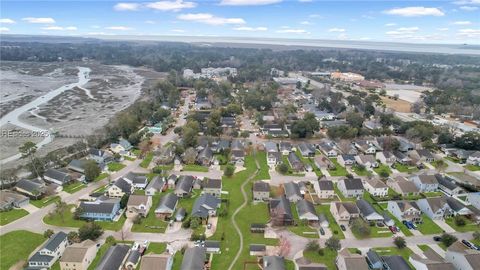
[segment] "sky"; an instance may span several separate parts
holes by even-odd
[[[341,0],[334,1],[316,0],[174,0],[150,2],[146,1],[113,1],[109,0],[63,1],[58,0],[42,1],[2,0],[0,4],[0,33],[7,34],[83,36],[140,35],[160,35],[240,37],[349,40],[385,41],[418,43],[471,44],[480,44],[480,0],[420,1],[385,1],[373,0],[369,1]]]

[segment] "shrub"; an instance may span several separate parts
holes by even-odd
[[[314,240],[312,240],[308,242],[305,248],[308,251],[316,251],[320,249],[320,247],[318,243],[318,241]]]
[[[454,222],[456,225],[461,227],[466,225],[466,221],[464,217],[460,216],[455,216],[454,218]]]
[[[323,248],[319,248],[318,251],[319,256],[324,256],[324,249]]]

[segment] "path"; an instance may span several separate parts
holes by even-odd
[[[248,198],[244,188],[254,177],[258,174],[260,166],[256,157],[255,149],[253,154],[256,165],[256,169],[255,173],[250,176],[241,186],[241,190],[244,201],[243,202],[235,211],[233,215],[231,217],[231,221],[240,238],[240,242],[239,249],[237,253],[232,261],[229,266],[228,270],[232,270],[236,262],[240,256],[242,252],[243,248],[243,234],[235,220],[236,215],[246,206],[248,202]]]

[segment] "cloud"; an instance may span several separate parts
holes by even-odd
[[[177,33],[182,33],[187,32],[185,30],[181,29],[173,29],[169,31]]]
[[[447,31],[450,29],[445,27],[443,28],[437,28],[438,31]]]
[[[244,6],[263,5],[267,5],[281,2],[283,0],[222,0],[220,3],[220,5],[239,6]]]
[[[178,19],[188,21],[193,21],[206,24],[213,25],[237,24],[245,24],[246,22],[241,18],[228,18],[218,17],[208,13],[190,13],[188,14],[182,14],[177,17]]]
[[[13,24],[17,23],[13,20],[8,18],[2,18],[1,20],[0,18],[0,23],[3,24]]]
[[[145,21],[144,22],[144,23],[149,24],[156,24],[156,22],[152,20],[147,20]]]
[[[417,27],[402,27],[392,31],[387,31],[386,34],[388,35],[395,36],[399,36],[411,34],[415,33],[419,31],[419,28]]]
[[[460,29],[457,33],[458,36],[464,38],[479,38],[480,36],[480,29]]]
[[[308,3],[314,1],[312,0],[298,0],[298,2],[304,3]]]
[[[156,10],[165,11],[175,11],[175,12],[179,11],[183,9],[193,8],[197,6],[198,5],[194,2],[190,2],[181,0],[178,0],[174,1],[161,1],[149,3],[146,4],[146,7],[149,8]]]
[[[10,29],[6,27],[0,27],[0,34],[2,32],[6,32],[10,31]]]
[[[330,28],[329,30],[328,28],[328,32],[338,32],[342,33],[340,32],[345,32],[346,30],[342,28]]]
[[[473,24],[469,21],[456,21],[451,24],[455,25],[469,25]]]
[[[384,13],[391,15],[395,15],[407,17],[429,16],[444,16],[445,14],[444,12],[437,8],[422,7],[418,6],[416,7],[415,7],[396,8],[384,11]]]
[[[109,27],[105,27],[105,29],[111,30],[122,31],[126,31],[133,30],[133,28],[124,26],[111,26]]]
[[[42,30],[53,31],[76,31],[77,29],[77,27],[73,26],[64,27],[58,26],[46,26],[41,28]]]
[[[398,28],[392,31],[387,31],[386,34],[389,37],[393,39],[408,40],[420,41],[435,40],[439,40],[444,39],[447,37],[445,35],[437,34],[422,35],[418,34],[419,29],[421,28],[415,26],[413,27],[404,27]]]
[[[454,1],[453,4],[460,5],[480,5],[480,0],[456,0],[458,1]]]
[[[472,6],[461,6],[458,8],[464,11],[474,11],[478,10],[478,7]]]
[[[303,21],[299,23],[302,25],[311,25],[312,23],[308,21]]]
[[[269,29],[266,27],[237,27],[232,29],[235,29],[233,30],[240,31],[246,31],[255,32],[262,31],[266,31]]]
[[[383,26],[390,27],[395,26],[398,24],[394,23],[388,23]]]
[[[290,28],[286,29],[278,30],[275,32],[280,33],[284,33],[301,34],[310,34],[310,32],[309,32],[304,29],[288,29]]]
[[[52,18],[46,17],[25,17],[27,18],[22,18],[22,20],[28,22],[28,23],[43,24],[54,24],[55,22],[56,21]]]
[[[118,3],[114,6],[114,10],[121,11],[135,11],[139,9],[140,9],[141,5],[138,3]]]

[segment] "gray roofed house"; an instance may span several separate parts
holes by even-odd
[[[313,184],[314,189],[318,197],[322,199],[331,198],[335,196],[334,185],[332,181],[324,179],[320,179],[319,181],[315,181]]]
[[[203,182],[203,193],[209,194],[219,198],[221,197],[222,187],[222,180],[220,179],[205,179]]]
[[[399,144],[399,148],[398,149],[403,152],[405,152],[410,151],[415,149],[415,145],[409,141],[405,138],[401,137],[394,137],[398,140]]]
[[[40,196],[46,191],[45,185],[28,179],[21,179],[16,183],[15,188],[16,191],[27,195],[35,197]]]
[[[220,206],[220,199],[217,198],[209,194],[202,194],[201,196],[197,198],[193,206],[191,216],[194,217],[198,217],[203,219],[207,219],[210,216],[214,216],[216,213],[217,208]]]
[[[391,256],[382,256],[382,260],[384,264],[385,269],[388,270],[412,270],[412,269],[405,260],[402,256],[398,255],[393,255]]]
[[[139,262],[140,262],[141,256],[142,254],[137,250],[131,250],[126,260],[125,265],[127,268],[128,269],[135,269]]]
[[[375,250],[371,249],[370,248],[366,254],[366,258],[369,265],[370,269],[375,270],[383,270],[383,263],[381,258]]]
[[[84,173],[85,163],[86,165],[86,160],[82,159],[83,160],[75,159],[73,160],[71,160],[67,167],[69,169],[73,171],[75,171],[83,174]]]
[[[44,245],[29,259],[28,264],[29,268],[34,269],[41,269],[50,268],[62,255],[68,245],[67,234],[63,232],[58,232],[50,237]]]
[[[312,144],[304,142],[302,142],[298,145],[298,149],[302,155],[302,156],[307,157],[311,157],[315,156],[315,148]]]
[[[197,163],[198,163],[204,166],[210,166],[211,163],[213,159],[213,153],[212,149],[208,146],[199,152],[199,153],[196,159]]]
[[[480,251],[475,250],[469,248],[460,241],[457,241],[448,247],[445,257],[445,261],[452,263],[457,270],[475,270],[480,269]]]
[[[337,161],[340,165],[344,167],[346,166],[350,166],[356,163],[356,160],[354,155],[348,154],[342,154],[337,157]]]
[[[122,177],[126,180],[137,189],[145,189],[148,183],[148,180],[145,174],[138,173],[132,172],[130,172],[125,175]]]
[[[429,218],[437,220],[443,220],[445,216],[450,216],[452,212],[452,210],[449,205],[447,201],[444,197],[429,197],[431,198],[420,199],[416,202],[421,211],[426,214]]]
[[[270,188],[269,184],[263,181],[255,181],[253,185],[253,200],[256,201],[261,201],[268,200],[270,197]]]
[[[288,155],[292,150],[292,144],[289,142],[280,142],[279,148],[283,155]]]
[[[263,259],[263,270],[286,270],[284,258],[279,256],[264,256]]]
[[[265,151],[268,153],[276,153],[278,152],[278,148],[277,143],[270,141],[268,141],[264,143]]]
[[[269,205],[269,211],[272,223],[275,226],[283,226],[293,224],[293,215],[291,211],[291,207],[290,203],[285,196],[280,196],[280,197],[270,200]]]
[[[412,195],[417,195],[419,194],[419,190],[416,185],[412,182],[401,176],[397,176],[397,177],[388,179],[387,181],[387,185],[396,192],[400,194],[405,196]]]
[[[206,248],[204,247],[194,247],[190,248],[187,248],[184,254],[180,270],[203,270],[204,268],[206,257]]]
[[[183,175],[179,177],[179,179],[176,184],[174,193],[180,198],[185,197],[190,195],[191,191],[193,188],[194,180],[195,180],[193,176],[189,175]]]
[[[145,189],[145,194],[149,196],[152,196],[162,191],[165,185],[165,182],[163,178],[157,175],[158,176],[153,177],[153,178],[149,183]]]
[[[472,214],[472,211],[465,205],[454,197],[448,197],[444,196],[445,199],[450,208],[452,214],[457,215],[461,215],[463,216]]]
[[[337,186],[340,191],[344,196],[348,198],[355,197],[360,197],[362,196],[364,191],[364,187],[360,178],[348,178],[338,181]]]
[[[444,176],[440,174],[436,174],[434,175],[438,182],[438,188],[447,195],[450,196],[457,195],[464,192],[464,189],[457,184],[456,185],[455,181],[447,176]]]
[[[53,183],[60,185],[63,185],[71,181],[71,178],[69,174],[68,173],[55,169],[51,168],[46,171],[45,170],[44,177],[43,175],[45,181]]]
[[[316,211],[312,203],[304,199],[302,199],[296,203],[296,207],[299,219],[302,220],[302,219],[310,221],[318,221],[319,219]]]
[[[205,249],[206,247],[206,252],[209,253],[220,253],[221,249],[221,246],[220,241],[208,240],[206,240],[204,244]]]
[[[126,245],[120,244],[116,244],[118,245],[111,246],[107,251],[95,269],[96,270],[118,270],[124,263],[127,257],[130,247]]]
[[[416,185],[420,192],[432,192],[437,191],[439,185],[437,179],[434,175],[433,175],[422,174],[411,177],[411,181]]]
[[[100,149],[90,148],[89,151],[88,159],[92,159],[93,160],[98,164],[102,166],[114,160],[112,155],[110,153]]]
[[[327,217],[324,213],[320,213],[318,216],[318,220],[321,227],[328,228],[329,226],[329,221]]]
[[[98,199],[94,202],[86,201],[82,201],[79,206],[82,210],[81,217],[85,219],[94,220],[113,220],[117,214],[120,209],[120,199],[110,199],[103,201]]]
[[[250,244],[249,247],[249,254],[252,256],[264,256],[266,252],[266,245],[262,244]]]
[[[176,211],[175,216],[175,220],[178,222],[182,221],[185,217],[186,216],[186,212],[185,208],[180,208]]]
[[[294,152],[290,152],[288,156],[288,161],[293,171],[297,172],[301,172],[305,170],[304,164],[302,162],[298,156]]]
[[[359,216],[359,210],[355,203],[351,202],[332,202],[330,206],[330,212],[332,213],[336,220],[341,221],[349,221],[353,218],[358,218]]]
[[[175,194],[171,193],[168,193],[160,199],[159,203],[156,209],[155,210],[155,215],[162,218],[169,217],[175,212],[176,206],[178,202],[178,198]]]
[[[19,208],[23,206],[25,206],[29,204],[29,198],[25,196],[18,193],[7,190],[0,190],[0,210],[4,211],[10,209],[14,207]]]
[[[284,189],[286,198],[291,202],[296,202],[302,199],[303,198],[298,184],[294,182],[289,182],[284,184]]]
[[[366,221],[383,221],[383,216],[376,212],[372,205],[363,199],[361,199],[356,201],[356,204],[360,212],[360,216]]]
[[[108,195],[111,197],[117,197],[119,198],[126,194],[128,195],[133,193],[134,188],[131,182],[123,178],[119,178],[114,182],[110,188],[108,188]]]

